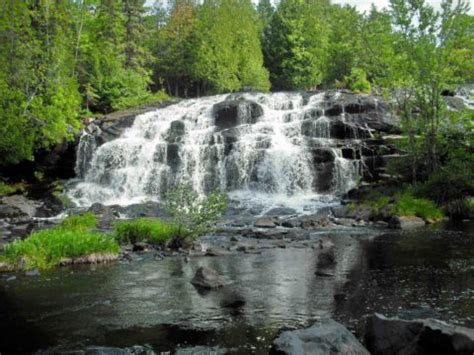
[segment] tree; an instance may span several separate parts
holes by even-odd
[[[156,77],[164,79],[167,90],[170,94],[177,96],[188,96],[188,92],[196,85],[197,79],[194,71],[194,67],[197,60],[198,37],[197,30],[197,11],[196,6],[192,1],[186,0],[179,0],[174,2],[170,15],[167,20],[166,24],[159,30],[157,35],[158,41],[155,51],[155,55],[157,59],[156,66]]]
[[[330,9],[330,27],[327,54],[327,62],[325,66],[324,77],[324,83],[328,86],[333,86],[337,83],[343,81],[345,77],[350,75],[353,68],[360,63],[360,55],[363,51],[360,29],[361,29],[362,16],[358,13],[354,7],[334,5]]]
[[[199,44],[197,61],[195,67],[195,74],[207,89],[214,92],[219,92],[243,90],[259,90],[264,91],[269,90],[268,73],[263,66],[263,56],[259,38],[260,34],[258,22],[258,16],[250,0],[206,0],[199,9],[198,16],[198,22]]]
[[[70,138],[79,127],[78,112],[80,100],[77,90],[77,83],[71,71],[72,56],[68,46],[70,35],[67,24],[67,4],[59,2],[48,2],[44,3],[11,1],[1,1],[0,32],[4,37],[0,49],[3,60],[0,61],[0,106],[2,121],[0,132],[3,138],[0,144],[0,163],[15,163],[23,159],[33,159],[34,150],[48,147],[66,138]]]
[[[275,10],[270,0],[259,0],[258,4],[257,5],[257,10],[261,24],[261,27],[263,31],[268,25]]]
[[[272,17],[270,22],[264,33],[264,49],[266,66],[269,68],[272,85],[275,89],[311,89],[322,83],[328,37],[326,20],[328,1],[282,0]]]

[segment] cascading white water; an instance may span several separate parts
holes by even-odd
[[[231,197],[245,201],[269,201],[269,205],[277,203],[294,206],[302,201],[319,200],[344,192],[353,187],[360,173],[361,161],[344,159],[336,139],[331,138],[330,119],[324,115],[324,93],[308,96],[296,93],[224,95],[182,101],[176,104],[137,116],[132,126],[124,131],[120,137],[97,147],[92,155],[88,153],[91,147],[95,148],[90,135],[84,134],[78,150],[77,174],[82,180],[69,190],[69,197],[80,206],[86,206],[96,202],[107,204],[127,204],[159,199],[167,189],[177,183],[190,183],[197,192],[204,194],[217,187],[230,192]],[[224,127],[216,121],[215,106],[227,100],[237,102],[238,122]],[[332,162],[318,165],[314,158],[314,152],[320,148],[333,157]],[[324,182],[330,188],[318,189],[325,175],[330,181]],[[325,169],[331,169],[330,174],[320,174]],[[259,115],[251,116],[256,106]]]

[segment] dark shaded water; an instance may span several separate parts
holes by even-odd
[[[247,354],[251,353],[264,354],[280,329],[306,326],[319,317],[333,316],[360,334],[365,317],[375,311],[390,315],[403,311],[411,314],[434,316],[474,328],[474,229],[472,224],[464,226],[463,231],[429,230],[412,233],[383,235],[376,238],[345,232],[334,237],[341,251],[335,278],[319,278],[314,275],[317,259],[313,249],[290,246],[285,249],[268,249],[259,254],[236,254],[227,256],[193,258],[188,262],[178,256],[156,261],[151,253],[134,262],[100,266],[62,269],[35,277],[17,275],[17,279],[8,281],[5,274],[0,281],[0,350],[1,354],[34,352],[40,349],[79,349],[91,345],[123,347],[147,343],[158,352],[202,346],[224,353]],[[213,266],[231,282],[222,290],[201,295],[189,282],[198,266]]]

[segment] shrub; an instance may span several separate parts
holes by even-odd
[[[345,77],[346,84],[348,88],[352,91],[358,93],[371,93],[371,84],[367,79],[365,71],[359,68],[352,68],[350,75]]]
[[[17,193],[23,193],[26,189],[24,184],[23,183],[11,184],[7,184],[3,182],[0,181],[0,197],[2,196],[6,196],[11,195]]]
[[[64,229],[73,230],[83,231],[90,230],[96,227],[97,223],[97,218],[93,212],[88,212],[82,215],[76,215],[67,217],[61,224],[60,227]]]
[[[415,216],[420,217],[426,219],[439,219],[443,217],[442,213],[437,207],[434,202],[423,198],[417,198],[413,197],[410,193],[405,192],[405,193],[400,194],[396,197],[396,201],[392,211],[393,214],[397,216]]]
[[[94,254],[99,254],[105,256],[117,256],[120,250],[119,246],[113,238],[108,236],[96,233],[86,232],[80,229],[73,230],[68,230],[64,228],[55,228],[32,233],[28,238],[22,241],[15,241],[7,245],[3,254],[0,258],[0,260],[7,263],[14,268],[29,269],[48,269],[60,264],[64,259],[69,258],[85,257]]]
[[[180,185],[166,194],[166,209],[172,215],[182,234],[191,237],[195,237],[210,231],[214,228],[216,222],[226,209],[227,203],[227,196],[218,190],[214,191],[206,198],[202,198],[194,191],[190,185]]]
[[[143,218],[134,220],[117,222],[115,226],[115,234],[118,241],[122,243],[134,243],[138,241],[147,241],[156,244],[162,244],[176,236],[181,236],[179,227],[175,224],[161,220],[155,220]]]

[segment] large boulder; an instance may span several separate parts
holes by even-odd
[[[273,343],[270,353],[272,355],[311,355],[315,354],[322,355],[330,355],[334,354],[347,355],[369,355],[369,353],[359,342],[349,330],[339,323],[331,319],[324,319],[309,328],[299,330],[283,332]]]
[[[390,219],[389,224],[390,228],[404,230],[417,228],[425,226],[425,221],[422,219],[418,217],[412,216],[395,216]]]
[[[229,99],[215,104],[213,108],[213,115],[215,120],[215,124],[220,130],[232,128],[239,125],[246,124],[252,124],[256,123],[258,117],[263,115],[263,108],[255,102],[247,99],[239,98],[241,99]]]
[[[472,355],[474,352],[474,330],[458,326],[448,324],[439,320],[429,319],[405,320],[397,318],[388,318],[376,313],[368,320],[366,328],[366,344],[371,353],[377,355],[395,355],[399,354],[408,355],[429,355],[433,354],[454,355]]]

